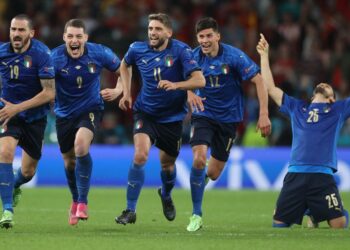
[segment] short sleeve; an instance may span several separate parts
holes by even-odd
[[[184,77],[187,78],[188,78],[193,71],[201,70],[196,60],[194,59],[194,55],[191,49],[184,47],[181,53],[180,59],[183,66],[184,72]]]
[[[350,98],[346,98],[344,101],[344,119],[348,119],[350,116]]]
[[[102,62],[104,67],[110,71],[114,72],[118,70],[120,66],[120,60],[116,54],[109,48],[104,46],[102,46],[103,52],[103,62]]]
[[[260,72],[260,69],[258,65],[249,57],[242,51],[240,50],[238,50],[236,66],[237,67],[236,71],[240,74],[242,80],[248,80],[252,78],[258,73]]]
[[[46,51],[41,52],[38,58],[39,63],[38,64],[38,74],[40,79],[51,79],[55,77],[54,67],[51,52],[48,48]]]
[[[127,65],[130,65],[135,64],[135,43],[132,43],[129,47],[129,48],[124,57],[124,60]]]
[[[289,96],[285,93],[283,95],[282,101],[282,105],[280,107],[279,111],[289,116],[291,115],[296,107],[298,102],[300,102],[300,101],[294,98]]]

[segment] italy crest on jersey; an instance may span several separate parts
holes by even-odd
[[[171,67],[173,65],[174,61],[172,56],[171,55],[167,55],[165,58],[165,66],[167,67]]]
[[[25,56],[24,57],[24,65],[26,68],[30,68],[32,65],[32,60],[31,56],[27,55]]]
[[[325,106],[323,109],[324,114],[325,113],[329,113],[331,109],[329,106]]]
[[[221,66],[221,70],[224,75],[228,74],[229,72],[229,66],[226,64],[222,64]]]
[[[94,63],[90,62],[88,64],[88,68],[89,72],[93,74],[94,73],[96,72],[96,65]]]

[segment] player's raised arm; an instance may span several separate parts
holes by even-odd
[[[269,96],[273,99],[278,106],[281,106],[282,102],[283,95],[283,91],[280,88],[276,87],[274,81],[270,67],[269,60],[269,45],[262,33],[261,35],[260,33],[260,40],[257,46],[257,50],[260,55],[261,67],[262,76],[265,84],[266,84]]]
[[[271,123],[268,116],[268,96],[267,92],[266,87],[264,84],[262,76],[260,74],[256,74],[251,80],[255,85],[256,87],[259,104],[260,109],[259,114],[259,118],[256,127],[256,131],[260,130],[261,132],[261,136],[264,137],[268,136],[271,132]]]
[[[123,59],[121,63],[120,69],[120,73],[122,86],[123,92],[123,96],[121,99],[119,103],[119,107],[123,110],[126,110],[127,108],[131,108],[132,103],[131,90],[131,89],[132,67],[126,63],[124,59]]]

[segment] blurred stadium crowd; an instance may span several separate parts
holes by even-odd
[[[350,95],[350,0],[176,0],[37,0],[0,0],[0,42],[8,41],[9,22],[14,15],[26,12],[34,21],[37,38],[53,48],[63,43],[62,35],[65,22],[72,18],[82,18],[86,23],[90,41],[103,44],[111,48],[122,58],[131,42],[147,39],[147,18],[150,13],[165,12],[173,18],[174,30],[174,37],[187,43],[193,47],[197,46],[194,31],[194,26],[197,19],[204,16],[212,16],[219,21],[222,41],[242,49],[259,64],[259,59],[255,48],[261,31],[270,42],[272,58],[271,64],[276,83],[288,94],[306,99],[311,98],[313,86],[320,82],[330,82],[337,92],[337,98],[341,99]],[[289,123],[284,117],[280,116],[275,105],[271,105],[270,112],[272,127],[272,135],[267,139],[260,138],[259,134],[255,133],[255,125],[258,114],[258,105],[254,84],[245,84],[246,106],[245,119],[239,130],[239,136],[236,144],[244,146],[273,146],[290,145],[291,139]],[[102,125],[95,139],[95,143],[106,144],[127,144],[132,142],[132,119],[131,112],[125,113],[118,109],[116,103],[107,103]],[[56,137],[53,113],[49,119],[46,138],[46,143],[56,143]],[[339,146],[350,146],[350,121],[342,128]],[[110,73],[104,72],[102,76],[102,88],[115,86],[115,77]],[[189,123],[187,118],[184,128],[184,143],[189,141]],[[135,97],[141,83],[136,76],[133,83],[133,92]]]

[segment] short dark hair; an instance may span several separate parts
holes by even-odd
[[[86,33],[86,27],[84,22],[80,19],[72,19],[67,22],[66,23],[64,28],[64,32],[66,32],[68,27],[83,28],[84,33]]]
[[[209,29],[212,28],[215,32],[219,32],[218,30],[218,26],[217,22],[214,18],[210,17],[205,17],[197,21],[195,28],[195,30],[196,34],[205,29]]]
[[[167,14],[162,13],[159,13],[155,14],[151,14],[148,16],[148,20],[149,22],[153,20],[156,20],[160,22],[166,27],[172,30],[172,22],[170,18]]]
[[[33,27],[33,22],[32,20],[28,15],[24,14],[18,14],[20,15],[15,15],[17,16],[13,17],[13,19],[20,20],[26,20],[28,23],[29,30],[30,28],[32,31]]]

